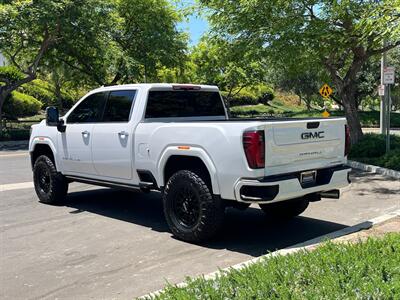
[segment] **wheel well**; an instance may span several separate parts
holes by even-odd
[[[45,144],[36,144],[34,150],[31,154],[31,159],[32,169],[34,165],[37,158],[42,155],[45,155],[51,159],[55,166],[55,162],[54,155],[49,145]]]
[[[175,173],[181,170],[189,170],[194,172],[202,178],[212,191],[212,184],[210,174],[206,166],[203,161],[199,158],[194,156],[186,156],[174,155],[169,158],[164,169],[164,187],[171,176]]]

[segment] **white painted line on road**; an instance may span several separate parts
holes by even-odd
[[[0,158],[5,157],[13,157],[24,156],[28,156],[29,154],[29,152],[22,152],[24,153],[20,153],[6,154],[0,154]]]
[[[301,250],[306,250],[314,247],[319,244],[328,240],[332,240],[346,235],[370,228],[375,225],[385,222],[393,218],[400,216],[400,209],[392,212],[352,226],[344,228],[340,230],[326,234],[316,238],[273,252],[249,260],[202,276],[205,280],[213,280],[233,270],[239,270],[266,259],[279,255],[285,256],[286,255],[295,253]],[[160,295],[165,289],[161,289],[136,298],[139,299],[152,299]],[[187,281],[173,285],[176,287],[183,288],[187,286]]]
[[[0,185],[0,192],[15,190],[23,189],[32,188],[34,187],[33,182],[24,182],[22,183],[6,184]]]

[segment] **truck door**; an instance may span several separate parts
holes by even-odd
[[[133,177],[133,157],[132,150],[134,137],[132,135],[134,131],[134,125],[129,119],[135,103],[136,90],[119,90],[109,92],[104,111],[102,122],[95,124],[93,128],[92,153],[94,167],[98,175],[103,176],[105,180],[120,179],[131,180]]]
[[[66,121],[67,127],[65,133],[59,133],[59,140],[58,142],[61,160],[62,160],[63,170],[68,174],[83,175],[95,175],[96,173],[92,161],[91,147],[93,134],[93,127],[95,123],[99,121],[102,115],[105,103],[105,92],[90,95],[80,102],[76,108],[68,115]]]

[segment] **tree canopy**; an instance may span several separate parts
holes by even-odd
[[[348,123],[350,124],[352,142],[358,141],[362,134],[355,97],[357,76],[368,59],[400,45],[400,0],[366,1],[360,1],[348,0],[344,1],[318,0],[288,0],[266,1],[261,0],[247,1],[213,0],[203,0],[199,1],[210,11],[210,18],[213,31],[222,38],[231,41],[241,40],[250,48],[263,49],[257,53],[262,57],[267,57],[288,67],[296,69],[302,64],[296,57],[302,57],[305,52],[308,58],[304,63],[308,64],[312,63],[324,68],[339,96],[338,101],[344,106]],[[382,45],[384,40],[388,41],[386,45]]]

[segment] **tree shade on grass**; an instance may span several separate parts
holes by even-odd
[[[278,256],[269,258],[238,271],[234,270],[214,280],[196,279],[187,279],[188,287],[180,288],[169,285],[161,295],[155,299],[400,299],[400,234],[389,234],[382,238],[369,239],[364,242],[353,244],[337,244],[329,242],[311,252],[303,251],[287,256]]]

